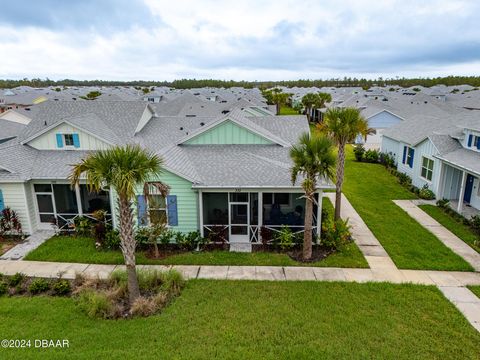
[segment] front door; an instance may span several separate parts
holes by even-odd
[[[471,199],[472,191],[473,186],[474,178],[472,175],[468,174],[466,180],[464,198],[464,202],[469,203],[470,203]]]
[[[231,202],[229,211],[230,235],[230,242],[235,243],[241,243],[239,242],[248,243],[249,241],[249,202]]]

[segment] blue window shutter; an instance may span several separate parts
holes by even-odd
[[[147,205],[146,200],[144,195],[140,195],[138,196],[137,197],[137,210],[138,222],[138,226],[144,226],[148,225],[147,210]]]
[[[479,149],[480,151],[480,137],[477,136],[476,138],[477,142],[476,146],[478,150]]]
[[[175,195],[167,195],[167,206],[168,220],[168,224],[171,226],[178,226],[178,219],[177,200],[177,196]]]
[[[413,168],[414,156],[414,149],[410,148],[409,151],[410,156],[409,163],[409,167],[412,168]]]
[[[466,146],[470,147],[472,146],[473,136],[471,133],[468,138],[468,145]]]
[[[0,190],[0,211],[3,211],[5,207],[3,196],[2,190]]]
[[[74,146],[75,148],[79,148],[80,147],[80,143],[79,136],[77,133],[74,133],[72,134]]]
[[[57,147],[59,148],[63,148],[63,138],[62,134],[58,133],[56,135]]]
[[[402,163],[405,164],[406,162],[407,146],[404,146],[403,151],[403,158]]]

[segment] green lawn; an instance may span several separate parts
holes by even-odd
[[[0,357],[7,359],[69,358],[78,359],[132,358],[185,359],[478,359],[480,336],[459,312],[441,294],[436,288],[412,285],[296,282],[220,281],[197,280],[189,282],[179,298],[161,314],[152,317],[127,320],[106,320],[90,319],[76,307],[70,298],[29,297],[0,298],[0,331],[3,339],[67,339],[71,345],[68,349],[0,349]]]
[[[211,265],[246,265],[269,266],[309,266],[332,267],[369,267],[360,251],[354,243],[350,243],[339,252],[330,256],[322,261],[304,264],[294,261],[287,254],[261,252],[247,253],[236,253],[224,251],[190,252],[173,255],[161,260],[148,259],[143,252],[137,252],[137,264]],[[25,257],[25,260],[104,264],[123,264],[124,261],[120,251],[99,251],[95,249],[93,238],[59,236],[50,239]]]
[[[480,252],[480,247],[474,245],[475,240],[479,237],[466,225],[462,222],[448,214],[441,208],[433,205],[420,205],[419,207],[424,211],[457,236],[478,252]]]
[[[383,246],[398,267],[404,269],[458,270],[463,271],[473,271],[472,267],[459,256],[454,253],[399,207],[394,204],[391,200],[400,199],[411,199],[416,197],[400,185],[395,177],[388,172],[382,165],[356,162],[354,158],[352,148],[348,147],[345,171],[345,181],[343,191],[356,210]]]
[[[299,112],[290,107],[285,105],[286,106],[281,106],[279,115],[299,115]]]
[[[334,267],[368,268],[368,264],[357,246],[353,242],[344,246],[336,253],[321,261],[310,263],[300,263],[292,259],[286,254],[266,252],[238,253],[223,251],[189,252],[173,255],[161,260],[154,260],[147,258],[143,252],[137,252],[137,263],[143,264],[186,265],[238,265],[261,266],[301,266]],[[104,264],[123,264],[124,261],[120,251],[100,251],[95,248],[94,241],[90,238],[60,236],[51,238],[26,256],[25,260],[44,261],[85,263]],[[333,204],[327,199],[323,199],[323,206],[333,217]]]
[[[480,285],[476,285],[478,286],[468,286],[469,289],[476,295],[480,298]]]

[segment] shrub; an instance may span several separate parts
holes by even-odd
[[[175,233],[174,231],[170,229],[166,229],[159,235],[158,240],[162,245],[167,245],[171,243],[175,238]]]
[[[200,236],[200,234],[198,231],[194,231],[185,234],[178,231],[175,235],[175,240],[176,242],[182,249],[191,251],[196,249],[197,247],[201,247],[209,242],[209,240]]]
[[[354,148],[354,154],[357,161],[361,162],[363,158],[365,151],[365,149],[363,145],[361,144],[357,144]]]
[[[364,155],[364,159],[366,162],[373,163],[378,163],[379,159],[379,154],[378,150],[376,150],[370,149],[366,151]]]
[[[132,315],[146,317],[152,315],[157,311],[158,307],[157,308],[157,303],[154,298],[147,298],[140,296],[133,303],[130,311]]]
[[[28,289],[31,294],[37,294],[48,291],[50,288],[50,283],[45,279],[41,278],[37,278],[32,281],[29,286]]]
[[[85,217],[81,216],[74,219],[75,233],[78,236],[84,237],[88,237],[92,235],[92,224],[91,220]]]
[[[0,282],[0,296],[6,295],[8,292],[8,286],[5,282],[1,281],[3,282]]]
[[[399,172],[398,175],[398,179],[400,184],[404,186],[410,186],[412,182],[412,179],[406,174]]]
[[[137,272],[138,281],[140,290],[147,291],[155,291],[162,285],[163,281],[162,276],[160,271],[154,270],[143,270]]]
[[[9,283],[8,281],[9,286],[14,287],[18,286],[19,285],[24,281],[25,277],[26,276],[22,273],[15,273],[14,275],[9,278]]]
[[[135,234],[135,240],[137,244],[137,246],[142,247],[147,246],[149,243],[149,237],[150,231],[148,227],[142,227],[138,228]]]
[[[295,244],[295,235],[289,227],[285,225],[283,225],[280,231],[275,234],[275,241],[282,250],[286,250],[292,248]]]
[[[419,190],[419,194],[418,194],[421,199],[431,200],[435,199],[435,195],[433,191],[429,189],[427,184],[426,184]]]
[[[394,168],[395,166],[395,160],[392,154],[386,153],[381,153],[379,154],[380,158],[379,161],[388,169]]]
[[[114,305],[108,298],[105,292],[99,292],[92,289],[85,289],[80,293],[78,298],[77,303],[81,310],[83,310],[88,316],[93,318],[97,317],[107,319],[115,317],[116,313],[117,313]]]
[[[68,295],[71,291],[71,285],[69,281],[64,279],[59,279],[52,284],[52,289],[54,294],[59,296],[63,296]]]
[[[103,246],[106,249],[112,250],[119,249],[121,240],[118,231],[114,229],[111,229],[106,232],[104,241]]]
[[[165,291],[172,295],[178,295],[184,287],[186,283],[181,273],[176,270],[171,269],[165,272],[160,273],[162,280],[161,290]]]
[[[5,207],[0,213],[0,237],[7,234],[12,235],[22,235],[22,228],[21,223],[18,216],[16,212],[8,207]]]
[[[439,200],[436,203],[437,206],[444,209],[447,208],[450,202],[450,200],[444,198]]]
[[[478,215],[474,215],[476,216],[472,216],[469,222],[471,224],[469,224],[473,231],[479,236],[480,236],[480,216]]]
[[[336,250],[351,239],[350,226],[348,224],[348,220],[339,219],[335,221],[332,219],[328,219],[322,227],[323,238],[322,236],[321,241],[321,245],[325,248],[329,250]]]

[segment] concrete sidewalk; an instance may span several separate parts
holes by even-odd
[[[364,256],[372,270],[380,273],[389,272],[393,273],[398,272],[398,269],[383,247],[345,196],[346,195],[342,194],[341,219],[348,219],[354,241]],[[333,205],[335,203],[335,193],[326,193],[324,196],[330,199]]]
[[[467,244],[439,223],[429,215],[418,207],[412,200],[394,200],[394,203],[404,210],[413,218],[438,238],[445,245],[468,262],[476,271],[480,271],[480,254],[478,253]]]
[[[138,265],[138,269],[155,269],[162,270],[175,269],[182,273],[187,279],[210,279],[243,280],[296,281],[322,281],[375,282],[410,283],[426,285],[453,286],[480,285],[480,273],[418,270],[397,270],[393,272],[388,271],[383,273],[372,269],[348,268],[295,267],[251,266],[210,266],[188,265]],[[111,265],[47,262],[2,260],[0,264],[0,273],[7,275],[12,275],[19,271],[27,276],[53,278],[60,276],[71,279],[75,277],[76,273],[83,274],[88,276],[106,278],[112,271],[124,269],[124,265]]]

